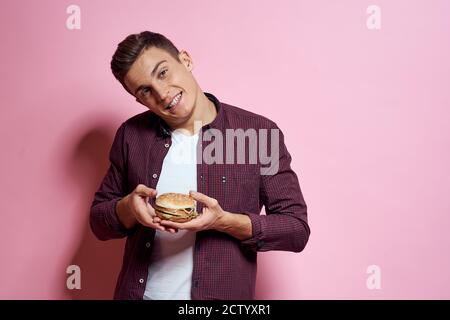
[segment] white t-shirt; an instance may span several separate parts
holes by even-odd
[[[173,299],[182,300],[191,300],[191,284],[193,265],[193,255],[196,233],[191,231],[181,230],[174,234],[164,231],[156,231],[156,232],[144,296],[144,300],[169,300]],[[172,131],[172,144],[163,162],[162,170],[156,188],[158,195],[168,192],[187,193],[191,190],[197,191],[197,177],[196,148],[199,135],[188,135],[180,130]]]

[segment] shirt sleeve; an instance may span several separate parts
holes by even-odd
[[[277,250],[297,252],[301,252],[305,247],[309,239],[310,233],[310,229],[307,220],[307,206],[303,197],[297,176],[291,167],[291,157],[284,143],[284,136],[281,130],[274,124],[274,129],[278,129],[279,135],[279,152],[278,171],[274,174],[260,176],[260,195],[267,215],[262,215],[250,212],[242,212],[250,217],[252,228],[252,238],[240,242],[245,249],[255,251],[262,251]]]
[[[126,188],[126,149],[124,139],[124,124],[122,124],[117,131],[109,154],[110,166],[99,188],[94,196],[90,211],[90,227],[96,237],[100,240],[106,240],[118,238],[122,238],[130,234],[132,228],[128,229],[122,224],[117,215],[116,208],[117,202],[125,196]]]

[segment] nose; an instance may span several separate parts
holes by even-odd
[[[161,86],[155,86],[154,89],[155,95],[159,102],[160,102],[164,101],[167,97],[169,92],[168,91],[168,87],[164,85],[159,85]]]

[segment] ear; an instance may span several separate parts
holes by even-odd
[[[193,69],[193,61],[191,57],[187,51],[185,50],[181,50],[179,54],[179,58],[181,62],[186,68],[188,71],[192,71]]]

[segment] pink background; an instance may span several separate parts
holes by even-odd
[[[194,72],[203,90],[214,93],[219,99],[271,118],[282,128],[309,208],[309,219],[312,230],[310,241],[303,253],[271,252],[259,254],[257,297],[263,299],[450,299],[450,201],[449,196],[450,170],[450,41],[450,3],[446,1],[240,1],[181,1],[10,1],[1,2],[1,144],[0,298],[49,299],[111,298],[121,260],[124,240],[101,242],[95,239],[88,228],[89,205],[108,165],[107,155],[115,131],[122,121],[145,110],[126,93],[110,73],[109,62],[117,43],[130,33],[148,30],[164,33],[181,49],[187,49],[195,60]],[[67,290],[66,285],[66,267],[72,264],[81,266],[81,290]],[[373,3],[381,7],[381,31],[368,30],[366,8]],[[66,9],[72,3],[81,7],[81,30],[68,30]],[[381,269],[381,290],[368,290],[366,268],[377,264]]]

